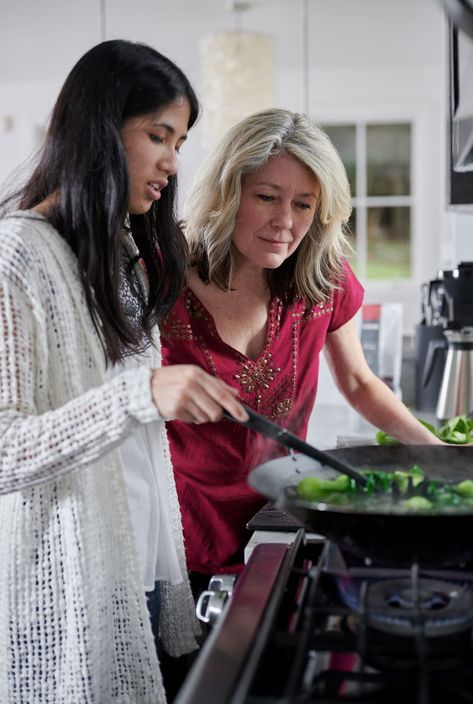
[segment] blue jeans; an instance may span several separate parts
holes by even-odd
[[[147,604],[156,648],[158,651],[159,636],[160,614],[161,597],[160,594],[160,582],[156,581],[153,591],[146,592]]]

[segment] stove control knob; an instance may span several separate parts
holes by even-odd
[[[216,592],[224,591],[228,593],[228,596],[232,596],[234,584],[236,580],[236,574],[224,574],[212,576],[209,582],[208,589],[211,591],[218,591]]]
[[[224,605],[230,595],[225,591],[204,590],[199,597],[196,606],[196,614],[199,620],[200,620],[213,626],[223,611]]]

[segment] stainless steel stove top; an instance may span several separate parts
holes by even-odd
[[[303,530],[299,530],[290,541],[263,543],[254,547],[245,570],[238,578],[221,615],[206,641],[176,700],[176,704],[300,704],[310,702],[376,702],[380,704],[425,704],[473,702],[473,571],[466,565],[450,570],[425,569],[417,564],[400,568],[389,568],[348,560],[331,544],[316,538],[308,540]]]

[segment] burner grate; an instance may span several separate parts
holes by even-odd
[[[292,547],[279,545],[281,555],[274,564],[274,578],[268,580],[267,591],[261,594],[261,580],[268,570],[264,561],[271,546],[260,546],[258,554],[253,553],[251,568],[240,577],[223,621],[216,628],[214,641],[221,648],[212,650],[204,645],[206,661],[197,659],[196,682],[207,668],[211,675],[205,698],[197,698],[195,689],[187,688],[185,697],[178,698],[178,704],[193,704],[196,700],[210,704],[400,704],[473,704],[473,572],[464,566],[457,570],[431,570],[415,564],[409,568],[395,569],[363,564],[346,565],[330,544],[311,543],[303,538],[300,531]],[[214,697],[223,664],[235,659],[232,654],[242,642],[242,617],[257,633],[249,650],[240,654],[238,671],[233,674],[237,685],[221,699]],[[255,611],[253,601],[269,605]],[[258,579],[252,578],[259,571]]]
[[[258,704],[312,702],[376,702],[380,704],[425,704],[473,702],[473,652],[472,641],[473,619],[473,574],[464,572],[422,570],[416,563],[409,569],[388,569],[356,566],[355,578],[349,568],[331,575],[326,568],[327,552],[333,550],[327,545],[314,566],[305,572],[306,584],[304,609],[298,604],[298,621],[291,620],[292,632],[286,630],[287,619],[280,618],[246,704]],[[268,672],[279,674],[271,674],[272,686],[268,682]],[[346,602],[347,584],[351,598]]]

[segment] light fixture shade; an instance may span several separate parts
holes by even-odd
[[[202,81],[202,138],[204,147],[209,148],[215,145],[228,129],[242,118],[252,113],[275,105],[276,93],[275,47],[273,38],[267,35],[244,32],[220,32],[205,36],[201,41],[200,46]]]

